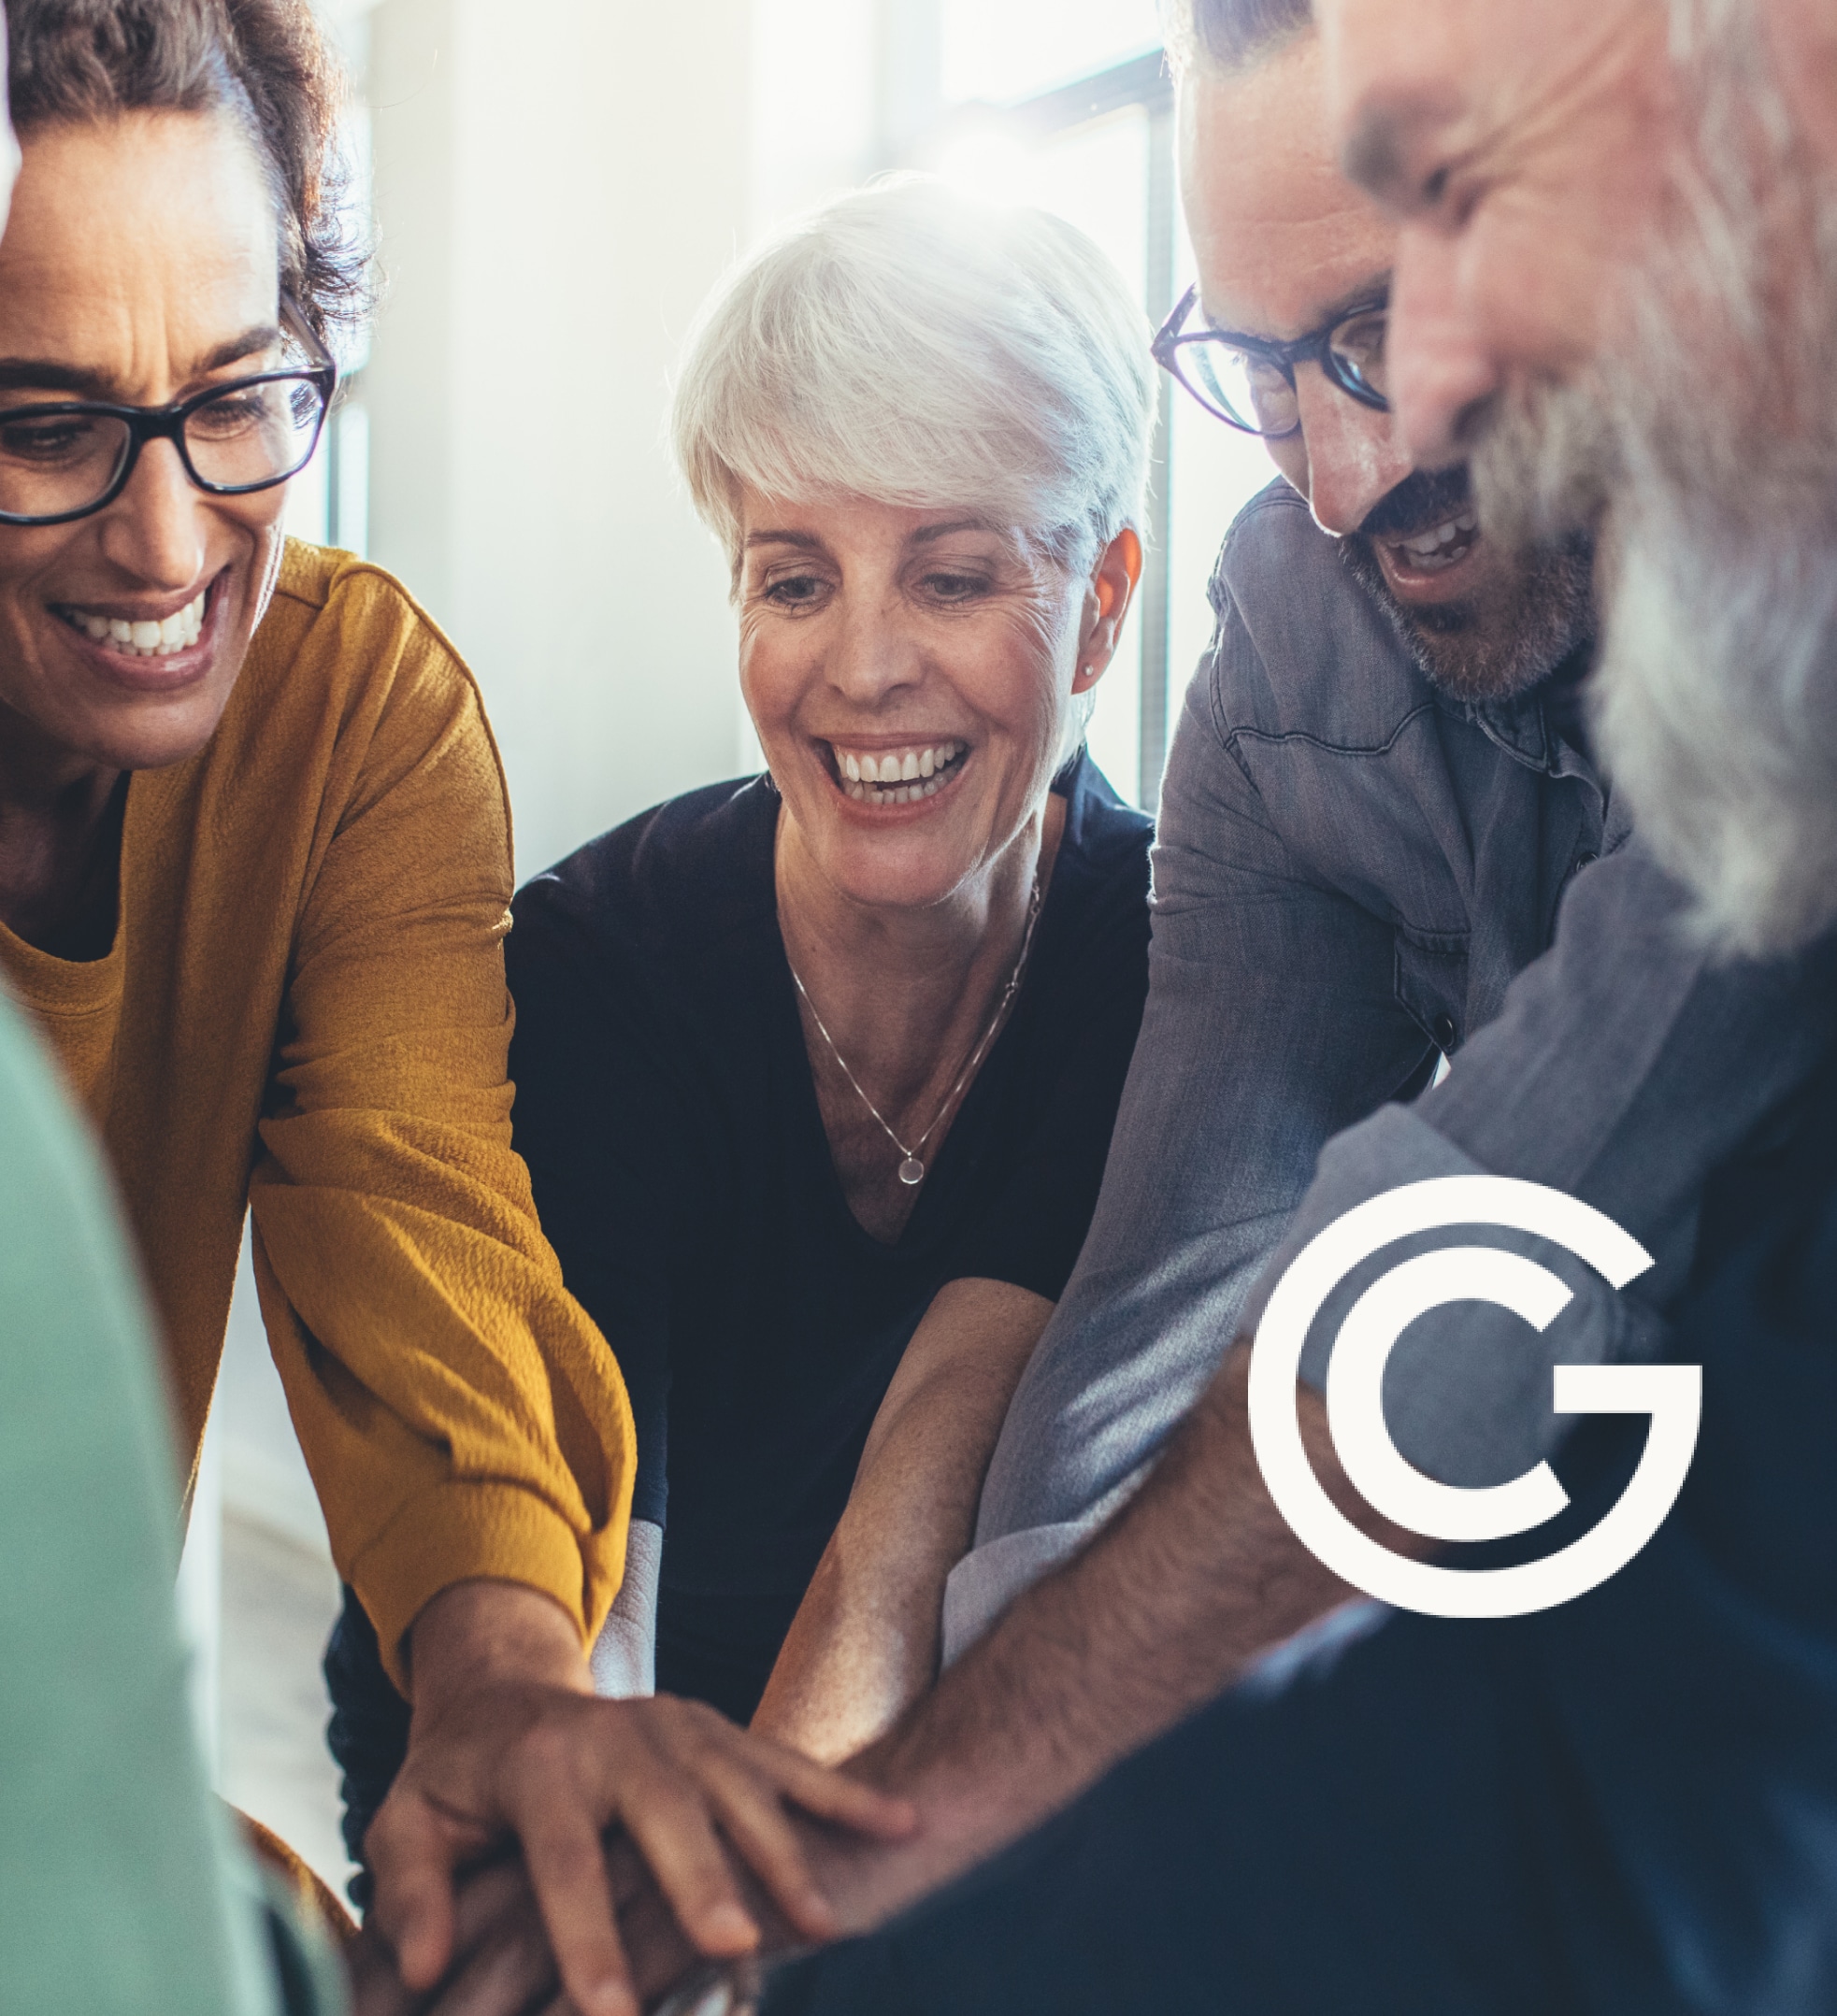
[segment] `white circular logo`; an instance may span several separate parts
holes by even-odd
[[[1595,1588],[1630,1561],[1655,1534],[1681,1492],[1696,1446],[1701,1417],[1701,1366],[1669,1365],[1555,1366],[1553,1403],[1557,1413],[1649,1414],[1646,1448],[1624,1494],[1587,1534],[1542,1560],[1492,1569],[1459,1569],[1399,1556],[1364,1533],[1341,1512],[1318,1482],[1303,1447],[1295,1403],[1299,1367],[1310,1329],[1328,1297],[1354,1268],[1387,1245],[1411,1235],[1460,1224],[1497,1227],[1539,1237],[1578,1256],[1617,1290],[1653,1266],[1651,1255],[1610,1218],[1569,1195],[1531,1182],[1493,1176],[1421,1180],[1363,1203],[1327,1228],[1299,1253],[1273,1292],[1256,1333],[1247,1394],[1253,1442],[1270,1494],[1293,1531],[1320,1561],[1353,1587],[1398,1608],[1447,1618],[1500,1618],[1549,1609]],[[1506,1308],[1542,1333],[1573,1297],[1549,1267],[1496,1247],[1458,1246],[1406,1259],[1361,1294],[1336,1337],[1325,1391],[1329,1431],[1345,1475],[1372,1508],[1397,1526],[1438,1540],[1482,1541],[1519,1535],[1550,1521],[1570,1499],[1545,1462],[1500,1486],[1469,1489],[1439,1483],[1413,1466],[1391,1440],[1381,1404],[1384,1371],[1399,1337],[1416,1317],[1451,1303],[1477,1300]]]

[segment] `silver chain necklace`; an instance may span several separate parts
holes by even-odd
[[[897,1171],[900,1183],[912,1188],[922,1183],[927,1172],[920,1152],[950,1112],[979,1066],[1001,1025],[1021,985],[1041,905],[1041,885],[1036,873],[1020,954],[987,1028],[939,1112],[916,1142],[910,1147],[901,1140],[856,1079],[826,1028],[808,990],[787,954],[787,966],[823,1039],[850,1085],[903,1158]]]

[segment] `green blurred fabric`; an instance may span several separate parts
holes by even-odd
[[[0,997],[0,2008],[48,2016],[172,2011],[195,2016],[277,2016],[283,2003],[275,1984],[277,1928],[256,1878],[208,1786],[194,1735],[174,1595],[180,1523],[171,1430],[146,1308],[100,1165],[43,1051],[16,1008]],[[310,1957],[287,1968],[317,1982],[292,2006],[330,2012],[337,1994]]]

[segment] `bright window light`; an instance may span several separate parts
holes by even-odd
[[[328,443],[323,434],[310,462],[286,486],[283,521],[287,535],[310,544],[323,545],[329,536],[330,502],[328,480]]]
[[[1032,203],[1038,176],[1037,157],[1014,136],[997,128],[962,132],[947,142],[938,160],[938,173],[964,193],[999,206],[1015,207]]]
[[[768,160],[834,162],[867,156],[874,142],[874,11],[857,0],[755,0],[753,25],[754,62],[753,108],[755,147]]]
[[[1155,0],[943,0],[943,84],[946,102],[984,101],[1001,103],[1026,97],[1159,47],[1162,37]]]

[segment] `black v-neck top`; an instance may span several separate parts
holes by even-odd
[[[515,1138],[567,1282],[607,1336],[630,1388],[640,1451],[633,1516],[666,1527],[659,1609],[658,1684],[748,1719],[849,1493],[868,1431],[911,1336],[940,1286],[966,1277],[1005,1280],[1055,1301],[1087,1230],[1146,992],[1148,820],[1122,805],[1087,756],[1066,774],[1066,826],[1020,995],[931,1167],[903,1235],[890,1246],[867,1234],[848,1208],[825,1133],[777,912],[774,850],[781,800],[767,779],[696,791],[632,820],[527,884],[517,899],[507,957],[517,1010]]]
[[[708,1700],[742,1723],[751,1719],[790,1623],[847,1500],[867,1435],[908,1341],[939,1289],[954,1279],[993,1278],[1057,1300],[1088,1228],[1147,990],[1149,821],[1119,800],[1086,754],[1062,774],[1066,823],[1020,994],[929,1171],[902,1237],[890,1246],[867,1234],[850,1212],[828,1148],[776,913],[775,849],[780,799],[767,778],[723,784],[681,796],[615,829],[530,882],[517,896],[506,959],[516,1008],[514,1137],[569,1287],[601,1328],[628,1382],[639,1442],[634,1517],[665,1526],[656,1656],[659,1689]],[[353,1853],[400,1764],[408,1713],[382,1671],[368,1622],[350,1593],[325,1663]]]

